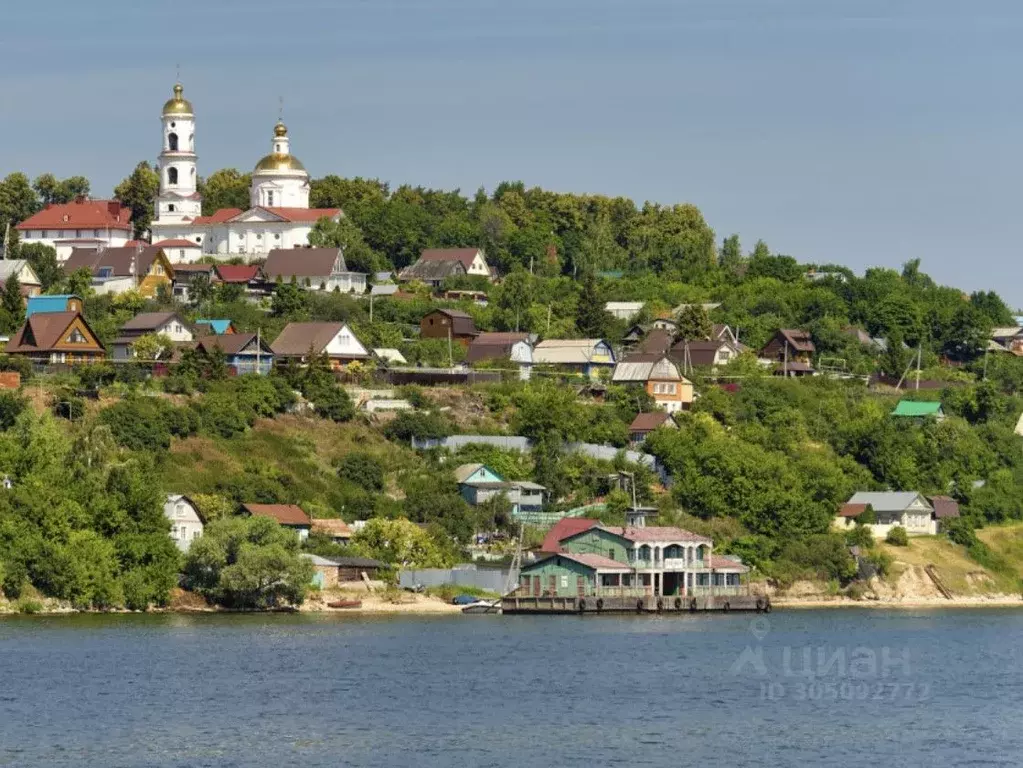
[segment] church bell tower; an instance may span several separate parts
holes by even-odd
[[[158,159],[158,171],[160,175],[160,188],[156,203],[155,218],[160,224],[184,222],[201,215],[201,199],[197,187],[197,157],[194,144],[195,118],[192,104],[183,97],[183,86],[178,82],[173,88],[173,97],[165,103],[162,113],[162,150]]]

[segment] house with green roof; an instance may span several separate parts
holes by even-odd
[[[946,418],[940,402],[929,402],[906,400],[901,400],[891,414],[893,417],[915,419],[919,420],[930,419],[934,419],[940,421]]]

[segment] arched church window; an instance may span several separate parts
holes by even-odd
[[[178,135],[172,132],[168,136],[169,151],[178,151]]]
[[[168,183],[175,186],[178,182],[178,172],[176,168],[172,167],[168,171]]]
[[[189,145],[189,151],[194,150],[194,134],[190,134],[188,143]]]
[[[281,149],[279,144],[275,145],[275,152],[280,153]]]

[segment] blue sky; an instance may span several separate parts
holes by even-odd
[[[281,95],[296,154],[315,176],[335,172],[472,192],[510,178],[562,191],[623,194],[638,200],[696,203],[720,237],[737,231],[748,250],[757,238],[802,260],[896,267],[916,256],[936,279],[968,289],[995,288],[1015,304],[1023,304],[1023,262],[1016,257],[1023,112],[1016,74],[1023,70],[1023,3],[1013,0],[577,0],[177,0],[173,3],[112,0],[10,4],[0,29],[0,107],[5,129],[0,171],[89,176],[95,195],[104,195],[142,159],[153,160],[159,147],[159,112],[180,67],[187,94],[197,108],[200,174],[231,165],[247,171],[267,150]]]

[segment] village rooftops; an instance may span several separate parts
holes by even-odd
[[[255,341],[257,337],[255,333],[234,333],[230,334],[220,334],[205,336],[196,340],[196,348],[208,353],[218,349],[226,355],[237,355],[244,351],[247,347]],[[263,339],[260,339],[261,349],[266,355],[271,356],[272,351]]]
[[[543,364],[587,365],[594,363],[612,365],[614,361],[610,346],[604,339],[548,339],[537,344],[534,350],[534,363]]]
[[[477,256],[480,252],[480,248],[468,247],[466,248],[427,249],[422,252],[420,258],[420,262],[446,262],[455,261],[460,263],[467,272],[470,270]]]
[[[20,223],[14,228],[20,231],[49,230],[101,230],[112,229],[128,231],[132,229],[131,209],[117,201],[95,200],[77,200],[69,203],[52,204]]]
[[[921,494],[912,491],[904,492],[891,491],[875,492],[861,492],[856,493],[850,498],[845,506],[854,505],[868,505],[876,512],[890,513],[903,511],[916,501],[921,498]]]
[[[289,357],[303,357],[312,350],[313,354],[321,354],[328,346],[347,326],[342,322],[292,322],[287,325],[273,342],[271,348],[275,355]],[[345,351],[337,356],[349,358],[369,358],[369,354],[349,329],[353,341],[351,349]]]
[[[267,504],[247,503],[242,505],[244,510],[253,516],[272,518],[282,525],[296,527],[311,527],[311,521],[308,515],[297,505],[277,504]]]
[[[293,276],[297,278],[326,278],[336,273],[348,271],[340,248],[319,247],[311,248],[275,249],[270,252],[262,270],[268,280],[273,281],[279,278],[286,280]]]
[[[156,331],[175,319],[183,326],[187,326],[184,320],[175,312],[149,312],[138,314],[121,326],[120,333],[135,336]]]
[[[629,433],[647,433],[652,432],[660,427],[674,423],[671,417],[667,412],[658,410],[658,411],[639,413],[632,422],[629,427]]]
[[[629,564],[617,561],[598,554],[588,553],[580,553],[559,552],[548,554],[539,561],[557,557],[564,558],[579,563],[595,570],[604,571],[616,571],[629,572],[633,570]]]
[[[949,496],[939,495],[928,497],[934,509],[934,516],[938,519],[944,519],[960,517],[960,511],[958,503]]]
[[[258,278],[260,274],[260,265],[241,265],[219,264],[215,266],[215,271],[221,282],[228,283],[248,283]]]
[[[570,518],[566,517],[558,521],[547,532],[541,545],[541,551],[547,553],[556,553],[564,551],[559,542],[590,529],[600,524],[600,520],[587,518]]]
[[[617,364],[612,375],[612,383],[644,383],[648,381],[681,381],[685,379],[679,371],[677,366],[666,357],[648,356],[632,356]]]

